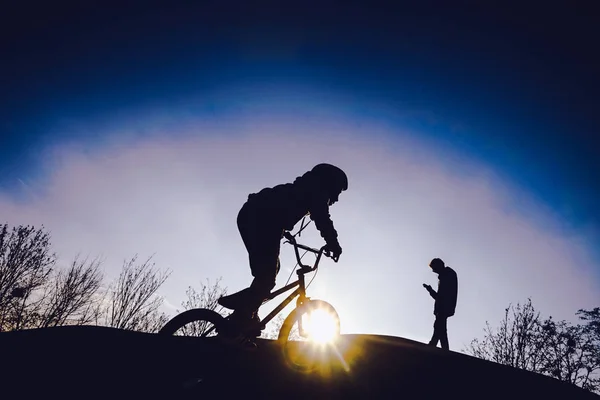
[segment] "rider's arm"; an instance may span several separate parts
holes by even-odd
[[[337,239],[338,235],[335,229],[329,213],[329,207],[326,200],[315,198],[313,200],[309,210],[310,214],[310,217],[315,223],[316,228],[320,231],[321,235],[327,244],[339,244]]]

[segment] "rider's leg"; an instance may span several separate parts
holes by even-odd
[[[275,281],[279,268],[279,255],[282,230],[273,219],[269,218],[268,207],[263,207],[259,204],[246,203],[239,212],[237,220],[238,228],[245,246],[248,252],[250,268],[254,279],[250,287],[240,292],[244,294],[242,299],[244,303],[235,308],[237,313],[250,318],[254,315],[275,285]]]
[[[249,320],[252,320],[259,323],[260,319],[258,315],[258,309],[269,295],[275,284],[275,276],[267,275],[263,276],[259,275],[253,279],[251,286],[237,293],[237,295],[241,295],[244,297],[239,297],[240,301],[240,305],[236,305],[235,310],[231,317],[232,321],[236,321],[243,325]]]
[[[273,238],[266,237],[264,240],[258,240],[258,245],[249,250],[249,256],[251,271],[254,278],[250,286],[245,309],[247,310],[249,317],[255,316],[258,319],[257,313],[259,308],[275,286],[276,282],[276,277],[279,270],[279,237],[276,242]]]
[[[260,269],[254,268],[252,270],[254,278],[251,284],[250,289],[252,290],[250,300],[249,298],[248,305],[254,314],[259,308],[275,286],[276,282],[276,277],[278,270],[278,266],[275,269],[271,268],[269,264],[261,264],[265,267]],[[277,260],[276,265],[279,266],[279,260]]]

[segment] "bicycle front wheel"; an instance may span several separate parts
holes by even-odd
[[[331,304],[321,300],[308,300],[290,313],[283,323],[278,336],[278,341],[281,347],[286,362],[294,368],[303,371],[311,371],[327,352],[329,345],[334,344],[340,334],[340,320],[337,312]]]
[[[169,321],[160,329],[158,333],[164,335],[186,336],[203,337],[212,337],[217,336],[219,332],[224,326],[226,321],[223,316],[212,310],[206,309],[191,309],[177,315]]]

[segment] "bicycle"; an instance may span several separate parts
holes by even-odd
[[[324,246],[318,249],[299,244],[290,232],[284,230],[283,237],[287,239],[284,243],[293,245],[298,268],[296,272],[298,279],[270,293],[261,306],[267,302],[292,289],[297,288],[287,297],[261,321],[248,321],[240,327],[234,328],[231,322],[232,313],[224,317],[215,311],[203,308],[191,309],[178,314],[169,321],[159,330],[159,334],[168,335],[173,335],[180,329],[191,323],[201,323],[203,327],[200,337],[207,337],[214,333],[217,339],[221,336],[231,339],[233,332],[239,342],[250,341],[256,338],[269,322],[283,310],[297,296],[296,306],[285,319],[278,334],[277,342],[281,346],[283,355],[287,362],[297,369],[304,370],[311,369],[310,361],[306,364],[299,363],[292,358],[289,345],[290,334],[297,323],[298,337],[315,341],[310,329],[304,330],[303,317],[307,316],[309,322],[316,311],[324,312],[332,318],[333,331],[329,342],[335,341],[340,334],[340,320],[337,312],[333,306],[326,301],[313,299],[306,296],[305,275],[318,269],[319,264],[323,255],[337,261]],[[313,266],[303,264],[299,253],[299,249],[315,254],[316,258]],[[209,324],[213,325],[208,329],[203,328]]]

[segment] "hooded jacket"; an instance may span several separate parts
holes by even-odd
[[[258,208],[261,213],[267,214],[272,223],[283,230],[291,230],[304,216],[309,215],[314,222],[321,235],[327,244],[338,244],[337,234],[329,213],[329,203],[331,188],[323,187],[319,180],[310,171],[295,179],[293,183],[280,184],[271,188],[265,188],[257,193],[253,193],[248,196],[248,204]]]
[[[437,316],[444,316],[449,317],[454,315],[457,302],[458,288],[458,280],[456,272],[450,267],[446,266],[439,275],[438,288],[437,292],[434,297],[435,298],[434,313]]]

